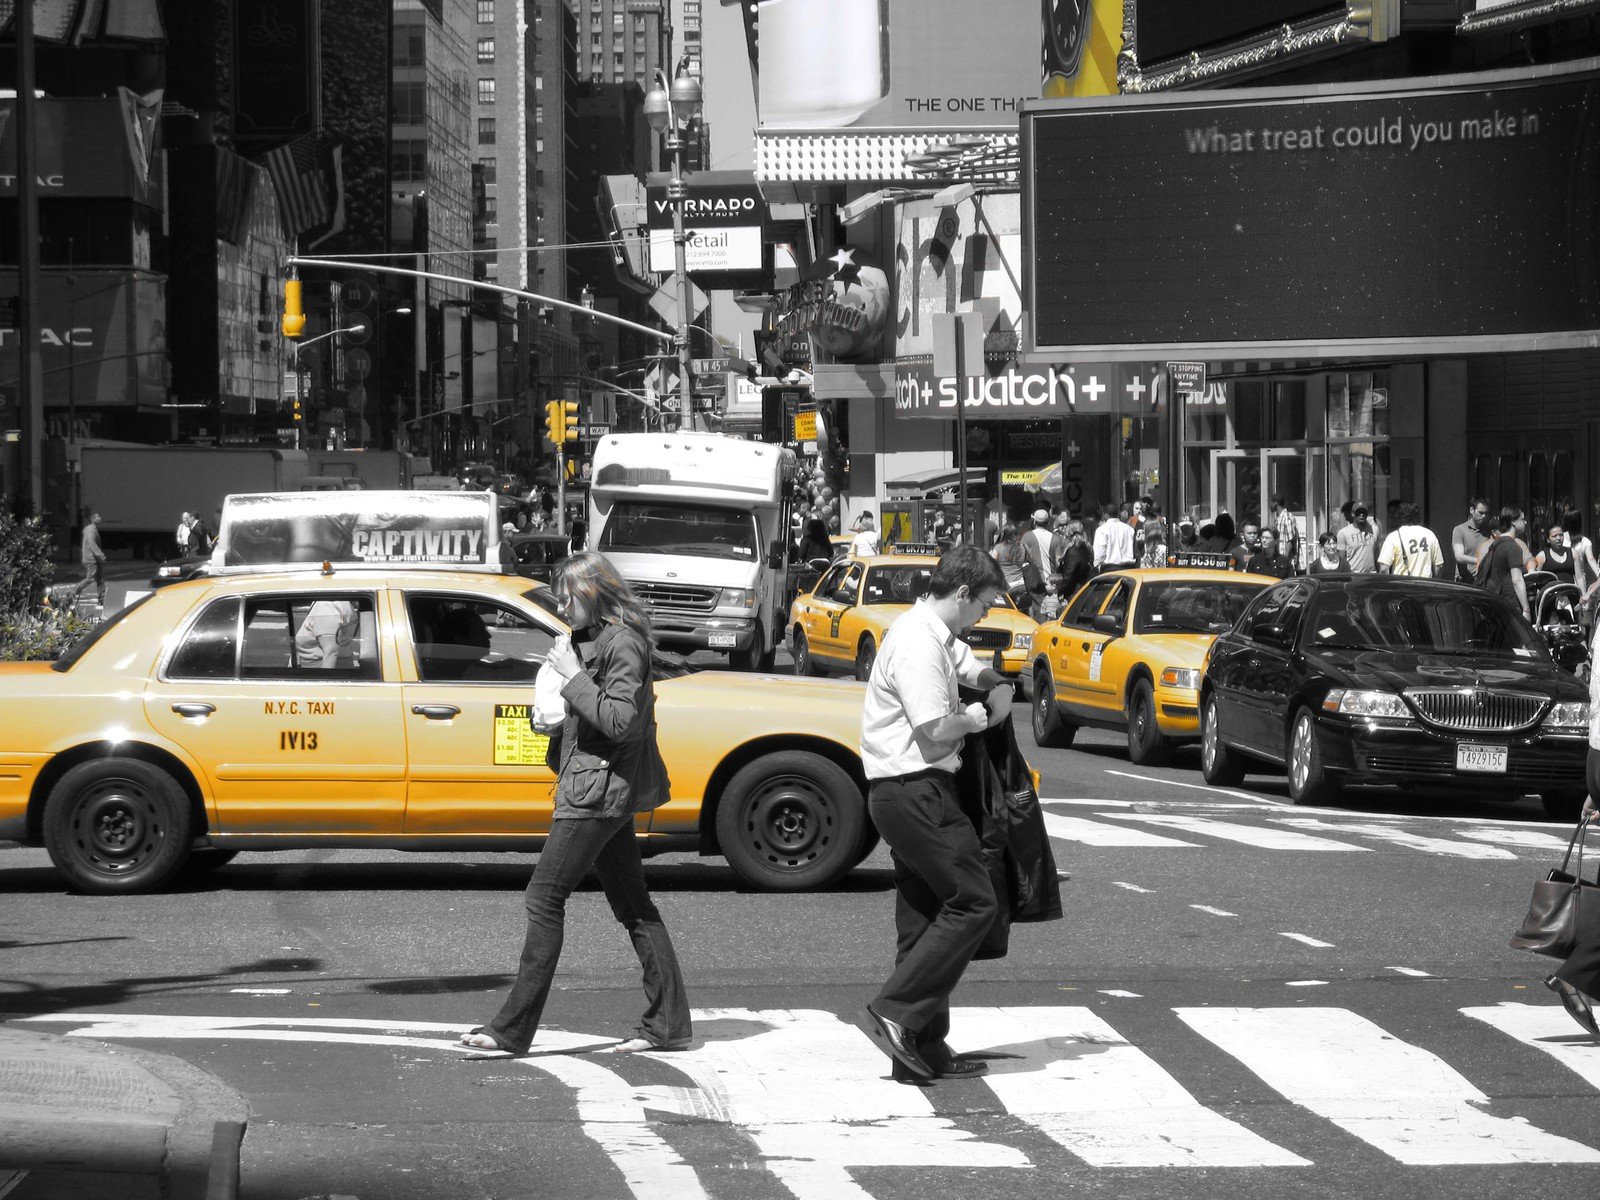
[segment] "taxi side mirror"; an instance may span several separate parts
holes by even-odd
[[[1122,634],[1123,619],[1111,613],[1099,613],[1092,618],[1092,626],[1095,631],[1108,634],[1114,637]]]

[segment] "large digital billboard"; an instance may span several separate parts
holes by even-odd
[[[1022,118],[1026,298],[1030,313],[1024,351],[1037,361],[1077,355],[1125,361],[1175,354],[1215,358],[1251,352],[1293,356],[1506,350],[1600,345],[1600,122],[1600,58],[1560,67],[1392,82],[1380,89],[1350,85],[1030,102]]]

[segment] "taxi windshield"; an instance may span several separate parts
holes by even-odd
[[[1459,594],[1428,589],[1422,592],[1405,587],[1354,590],[1329,589],[1317,597],[1305,624],[1305,645],[1316,648],[1370,649],[1527,659],[1549,657],[1544,644],[1529,626],[1517,619],[1513,610],[1490,596],[1464,591]]]
[[[738,510],[672,502],[650,502],[618,500],[606,520],[597,549],[602,552],[644,553],[695,556],[753,562],[757,556],[758,540],[754,513]]]
[[[1195,580],[1147,583],[1142,587],[1135,609],[1134,630],[1135,634],[1172,633],[1216,634],[1230,628],[1249,603],[1261,590],[1259,585],[1227,581]]]

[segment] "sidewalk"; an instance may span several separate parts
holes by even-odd
[[[0,1025],[0,1194],[12,1200],[118,1196],[134,1200],[232,1200],[238,1193],[240,1147],[248,1114],[245,1099],[214,1077],[174,1057],[85,1039],[63,1037]]]

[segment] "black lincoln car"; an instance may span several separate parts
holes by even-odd
[[[1264,590],[1209,650],[1200,689],[1202,765],[1208,783],[1235,787],[1247,771],[1268,763],[1286,767],[1290,794],[1297,804],[1326,804],[1347,784],[1389,784],[1511,797],[1537,792],[1551,817],[1575,819],[1585,795],[1588,705],[1587,686],[1555,664],[1538,635],[1509,603],[1471,586],[1382,575],[1333,574],[1291,579]]]

